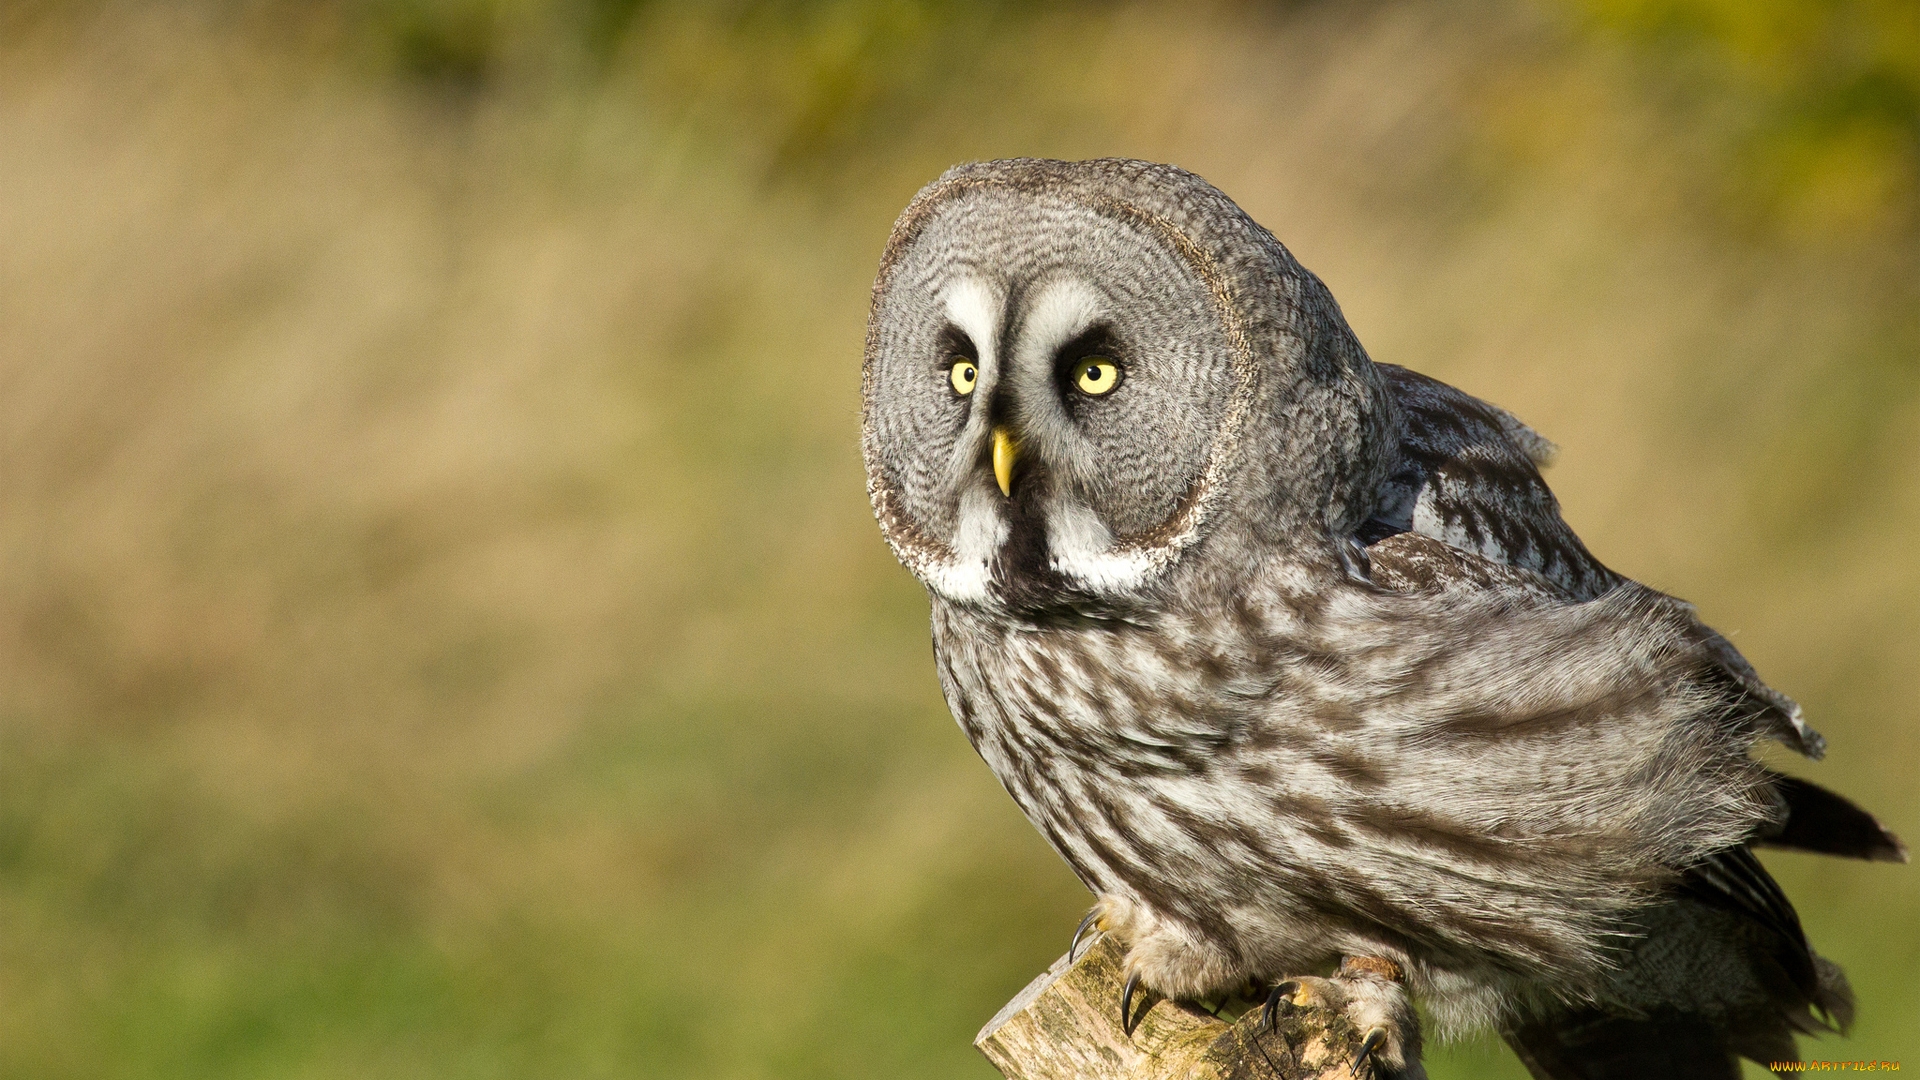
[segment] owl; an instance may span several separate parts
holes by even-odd
[[[1794,909],[1751,852],[1759,844],[1904,862],[1901,842],[1843,797],[1763,767],[1750,752],[1766,738],[1818,758],[1823,740],[1690,606],[1609,571],[1569,529],[1539,471],[1553,447],[1509,413],[1415,372],[1369,360],[1325,286],[1221,192],[1185,170],[1141,162],[1014,159],[955,167],[919,193],[893,227],[874,287],[863,369],[863,448],[870,499],[887,544],[928,591],[938,677],[956,722],[1022,811],[1095,897],[1091,923],[1125,947],[1127,1025],[1136,987],[1176,1000],[1209,1000],[1262,987],[1270,1010],[1313,999],[1352,1019],[1378,1076],[1421,1077],[1416,998],[1440,1037],[1493,1026],[1539,1078],[1738,1078],[1737,1058],[1793,1060],[1795,1033],[1845,1027],[1853,1004],[1842,972],[1810,949]]]

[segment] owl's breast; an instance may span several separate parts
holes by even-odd
[[[1516,779],[1516,765],[1550,749],[1515,741],[1503,770],[1475,766],[1486,740],[1435,742],[1417,696],[1474,685],[1449,678],[1412,679],[1427,667],[1391,653],[1399,632],[1274,636],[1271,626],[1248,631],[1264,651],[1257,661],[1206,627],[1233,626],[1232,618],[1149,627],[1017,627],[936,602],[933,622],[938,670],[952,712],[982,758],[1047,841],[1096,894],[1123,898],[1260,973],[1315,963],[1329,950],[1407,957],[1456,971],[1541,969],[1575,973],[1593,969],[1606,922],[1627,903],[1614,879],[1587,867],[1603,849],[1581,822],[1603,819],[1604,806],[1585,816],[1542,812],[1542,796],[1575,772],[1555,753],[1537,763],[1542,775]]]
[[[1156,642],[1156,635],[1099,628],[1009,629],[936,604],[934,634],[940,679],[953,714],[972,744],[1029,819],[1089,888],[1102,895],[1121,895],[1226,943],[1301,917],[1274,893],[1273,884],[1313,873],[1310,836],[1298,818],[1305,803],[1290,802],[1270,761],[1274,747],[1254,725],[1254,703],[1223,691],[1234,679],[1223,665],[1194,662]]]

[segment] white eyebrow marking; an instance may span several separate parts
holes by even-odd
[[[997,330],[1002,298],[978,279],[969,277],[957,280],[945,291],[945,306],[948,319],[968,336],[979,353],[977,360],[984,376],[990,377],[996,374],[994,356],[997,349]]]
[[[1034,300],[1020,335],[1023,353],[1030,351],[1036,355],[1049,357],[1062,346],[1088,329],[1101,318],[1102,296],[1083,281],[1073,278],[1060,278],[1046,284]]]
[[[1043,429],[1028,432],[1029,437],[1039,437],[1052,442],[1067,435],[1044,430],[1055,426],[1035,415],[1037,403],[1053,400],[1053,355],[1063,346],[1095,324],[1101,318],[1102,296],[1091,287],[1078,279],[1064,278],[1048,282],[1037,292],[1015,340],[1017,359],[1010,363],[1023,406],[1022,415],[1029,425]],[[1064,441],[1048,447],[1060,462],[1071,459]]]

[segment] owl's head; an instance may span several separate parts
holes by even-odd
[[[922,191],[895,224],[875,285],[864,366],[864,447],[869,490],[882,530],[896,554],[933,592],[952,602],[1021,610],[1107,608],[1141,598],[1209,547],[1232,559],[1280,557],[1337,564],[1389,466],[1389,407],[1379,379],[1324,287],[1229,199],[1196,176],[1173,167],[1121,160],[1075,162],[1017,159],[956,167]]]

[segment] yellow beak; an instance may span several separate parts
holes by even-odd
[[[992,433],[992,463],[995,476],[1003,495],[1010,497],[1012,476],[1017,450],[1015,442],[1005,428],[996,427]]]

